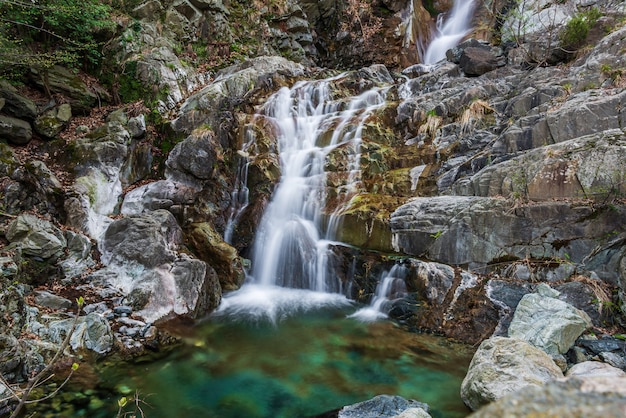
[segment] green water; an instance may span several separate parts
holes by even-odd
[[[459,388],[473,352],[470,347],[452,343],[443,338],[406,332],[389,321],[365,324],[346,317],[346,311],[325,310],[286,319],[277,325],[225,321],[205,323],[196,329],[193,336],[186,337],[184,347],[168,357],[155,363],[130,366],[105,373],[102,384],[110,385],[119,391],[138,390],[149,406],[143,406],[147,418],[166,417],[304,417],[318,414],[382,394],[394,394],[430,404],[433,417],[465,417],[468,412],[459,397]],[[105,404],[115,404],[115,399],[108,399]]]

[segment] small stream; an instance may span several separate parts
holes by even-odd
[[[365,323],[345,317],[355,309],[333,309],[327,308],[288,318],[276,326],[267,321],[237,321],[223,317],[216,321],[210,320],[184,339],[184,346],[170,356],[155,363],[131,365],[124,369],[114,368],[103,374],[103,384],[119,394],[105,402],[114,407],[122,392],[139,390],[151,407],[144,407],[147,417],[247,417],[288,418],[313,416],[382,394],[392,394],[428,403],[433,417],[464,417],[469,413],[459,397],[460,385],[471,359],[473,348],[430,335],[409,333],[388,321]],[[92,411],[83,416],[112,416],[113,409],[108,414],[97,415]]]

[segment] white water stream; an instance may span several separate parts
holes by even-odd
[[[469,31],[471,28],[471,21],[474,8],[474,0],[455,0],[453,8],[449,14],[439,14],[436,26],[436,35],[429,45],[422,60],[424,64],[433,64],[445,58],[446,51],[451,48],[457,45]]]
[[[255,318],[266,317],[273,321],[290,312],[324,306],[351,303],[343,294],[344,290],[341,282],[331,267],[333,255],[330,246],[334,243],[336,229],[339,223],[337,213],[359,187],[360,177],[359,167],[361,136],[364,123],[371,113],[385,104],[385,89],[372,89],[350,99],[333,97],[332,83],[344,75],[329,79],[300,82],[290,89],[283,88],[271,97],[260,113],[275,126],[280,157],[281,177],[258,228],[253,249],[252,266],[247,282],[240,291],[226,296],[217,313],[245,315]],[[334,215],[323,217],[326,201],[326,173],[324,169],[328,154],[338,147],[348,150],[347,183],[340,192],[339,203]],[[234,209],[226,232],[231,235],[239,210]],[[239,197],[245,187],[241,178],[234,196]],[[244,199],[238,203],[240,207],[248,201]]]

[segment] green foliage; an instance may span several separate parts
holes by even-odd
[[[93,67],[98,65],[101,59],[100,44],[96,38],[99,30],[113,27],[113,23],[109,18],[111,7],[97,0],[0,0],[0,73],[11,73],[15,67],[34,67],[46,68],[60,64],[72,67]]]
[[[568,21],[564,29],[559,36],[563,47],[569,50],[575,50],[581,47],[584,43],[590,30],[601,16],[601,13],[597,7],[594,7],[587,11],[578,14]]]

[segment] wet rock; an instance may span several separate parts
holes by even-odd
[[[221,71],[213,82],[187,99],[182,105],[178,117],[172,122],[172,126],[175,130],[190,133],[193,129],[206,123],[212,126],[219,126],[219,121],[215,118],[219,117],[219,111],[228,110],[243,100],[245,96],[256,88],[260,88],[264,86],[280,85],[280,80],[286,77],[293,78],[304,75],[304,67],[280,57],[260,57],[228,68]]]
[[[573,345],[576,340],[591,324],[591,320],[587,314],[575,308],[571,305],[558,299],[559,292],[544,284],[540,284],[537,289],[537,293],[525,295],[520,301],[518,305],[508,331],[510,337],[526,341],[543,350],[550,355],[565,354]]]
[[[493,337],[481,343],[471,362],[468,372],[461,385],[461,396],[466,405],[474,410],[527,386],[534,386],[539,387],[551,380],[564,377],[562,372],[545,352],[524,341],[511,338]]]
[[[235,290],[239,288],[245,279],[245,274],[242,261],[237,252],[234,248],[225,242],[209,223],[199,223],[190,225],[189,231],[186,235],[190,246],[193,248],[198,257],[214,268],[219,278],[221,286],[223,290]]]
[[[3,115],[0,115],[0,138],[4,139],[13,144],[18,145],[24,145],[30,142],[32,138],[32,130],[31,126],[28,122],[16,118]]]
[[[626,377],[608,377],[607,378],[573,379],[564,382],[556,381],[551,381],[540,387],[532,386],[525,387],[514,393],[498,400],[470,415],[471,418],[500,418],[506,416],[522,417],[527,418],[541,416],[583,418],[598,416],[609,418],[623,417],[626,412],[626,397],[624,390],[626,383]]]
[[[428,413],[429,405],[412,400],[408,400],[399,396],[383,395],[379,395],[369,400],[352,405],[343,407],[339,412],[337,418],[367,418],[396,417],[409,409],[419,409],[427,413],[416,416],[420,417],[431,417]]]

